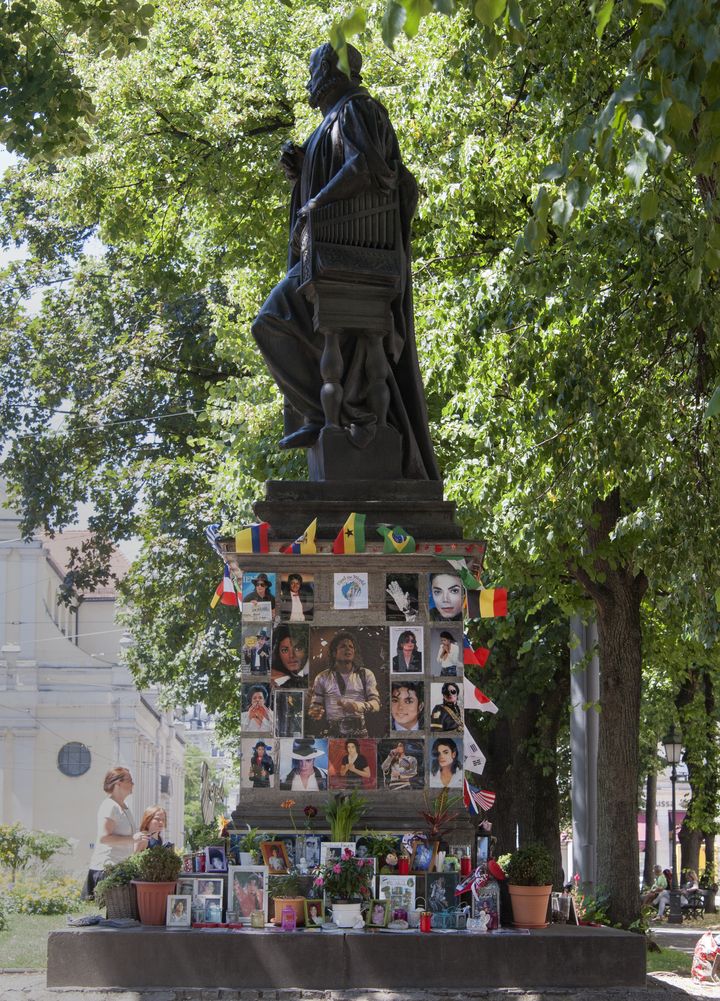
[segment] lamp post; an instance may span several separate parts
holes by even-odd
[[[670,889],[670,908],[668,918],[669,923],[682,923],[682,914],[678,889],[678,881],[676,847],[676,796],[677,766],[681,759],[682,753],[682,745],[679,732],[673,723],[668,733],[662,741],[664,748],[666,759],[671,768],[671,835],[672,857],[672,885]]]

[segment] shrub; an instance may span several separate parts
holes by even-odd
[[[522,886],[544,886],[552,884],[553,870],[553,864],[550,852],[544,845],[537,843],[531,843],[512,853],[509,860],[503,868],[509,883]]]
[[[0,931],[6,930],[8,926],[8,921],[6,912],[7,904],[6,900],[4,896],[0,895]]]
[[[53,915],[69,913],[78,910],[81,905],[81,882],[69,876],[55,880],[23,879],[18,881],[10,887],[5,898],[9,909],[17,913]]]
[[[139,855],[131,855],[130,857],[115,864],[107,866],[103,872],[103,876],[96,886],[94,892],[94,900],[101,907],[106,905],[105,893],[111,888],[130,884],[133,879],[138,879]]]
[[[138,854],[137,859],[138,870],[136,880],[147,882],[168,882],[176,880],[182,865],[181,858],[172,847],[164,846],[157,846],[146,850]]]
[[[13,883],[18,872],[24,869],[34,860],[44,863],[54,855],[68,850],[70,846],[69,840],[59,835],[41,831],[26,830],[19,822],[13,825],[0,825],[0,865],[10,870]]]

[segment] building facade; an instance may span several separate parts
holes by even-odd
[[[52,863],[79,874],[86,870],[96,835],[96,816],[103,794],[103,775],[118,764],[130,768],[136,783],[129,804],[137,822],[146,806],[159,802],[168,812],[168,838],[181,845],[184,805],[184,751],[183,728],[170,713],[158,709],[156,692],[138,692],[120,654],[126,639],[115,615],[117,595],[112,583],[65,606],[58,604],[57,593],[68,563],[68,547],[81,545],[90,533],[79,531],[64,532],[51,539],[39,535],[26,543],[20,537],[18,517],[7,507],[0,483],[0,824],[19,822],[29,828],[55,832],[71,839],[72,851]],[[120,578],[128,566],[120,553],[115,553],[113,570]]]

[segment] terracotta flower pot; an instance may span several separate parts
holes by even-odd
[[[296,916],[296,926],[304,925],[304,897],[276,897],[274,900],[274,916],[273,920],[275,925],[280,926],[282,923],[282,911],[284,907],[289,906],[294,909]]]
[[[171,894],[175,893],[176,881],[170,882],[153,882],[133,881],[137,894],[137,901],[140,920],[143,924],[156,925],[164,925],[166,921],[166,905],[167,899]]]
[[[547,912],[552,885],[542,886],[523,886],[508,884],[509,892],[512,900],[513,924],[517,927],[532,929],[548,927]]]

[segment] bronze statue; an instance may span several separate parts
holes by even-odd
[[[336,51],[327,43],[311,53],[308,87],[310,105],[322,111],[323,121],[303,145],[284,144],[280,164],[293,186],[287,275],[271,292],[251,328],[270,371],[285,396],[283,448],[312,447],[333,440],[345,451],[348,479],[361,465],[360,452],[376,450],[378,465],[386,464],[381,476],[414,479],[440,479],[429,435],[426,406],[415,346],[410,265],[410,226],[417,202],[417,182],[402,163],[397,139],[385,108],[361,86],[361,55],[349,45],[350,78],[339,68]],[[321,466],[314,479],[325,479]]]

